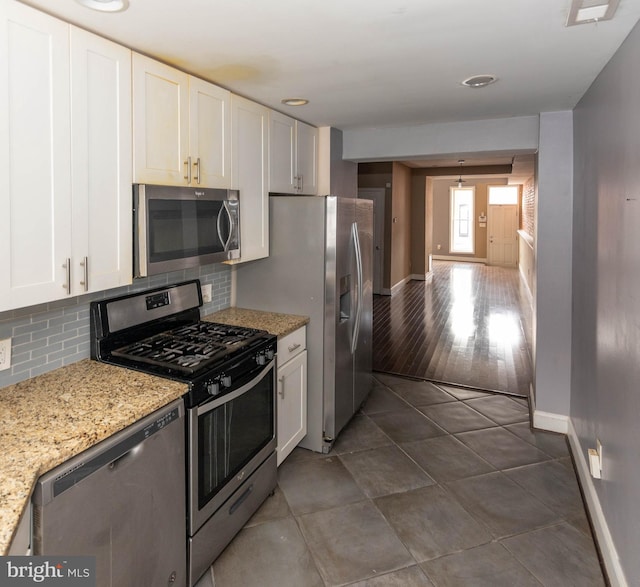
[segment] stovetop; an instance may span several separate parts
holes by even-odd
[[[262,330],[202,321],[200,314],[202,298],[198,279],[92,302],[90,303],[91,358],[96,360],[188,383],[188,392],[184,395],[187,408],[198,405],[214,395],[225,393],[252,380],[273,361],[277,348],[276,337]]]
[[[111,351],[112,356],[126,359],[135,363],[141,363],[178,372],[187,376],[201,373],[213,368],[242,351],[262,345],[268,334],[264,331],[203,321],[169,330],[131,343]]]

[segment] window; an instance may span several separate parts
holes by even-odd
[[[518,194],[519,190],[518,186],[508,186],[489,186],[488,191],[488,205],[518,205]]]
[[[455,253],[474,253],[474,210],[475,188],[462,188],[452,187],[450,192],[451,196],[451,225],[450,252]]]

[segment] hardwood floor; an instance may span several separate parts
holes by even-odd
[[[531,319],[529,303],[517,269],[510,269],[474,263],[435,261],[433,275],[428,281],[411,281],[393,296],[374,296],[373,339],[373,367],[376,371],[527,396],[532,375],[529,344]]]

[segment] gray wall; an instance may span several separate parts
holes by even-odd
[[[537,283],[535,289],[534,313],[535,385],[536,410],[565,416],[569,414],[571,357],[571,272],[573,177],[573,120],[571,111],[540,114],[540,141],[537,170],[537,216],[535,242],[536,249]]]
[[[603,446],[603,480],[593,482],[629,585],[640,585],[640,509],[637,504],[640,493],[640,386],[640,69],[640,29],[637,25],[620,49],[604,69],[574,110],[574,144],[573,283],[573,322],[571,398],[571,419],[584,452],[595,445],[595,438],[599,437]]]
[[[0,388],[35,376],[89,357],[89,305],[91,300],[110,297],[199,277],[201,283],[212,283],[212,302],[202,307],[204,315],[230,306],[231,290],[231,268],[225,265],[217,264],[184,271],[179,271],[148,278],[134,280],[134,285],[0,313],[0,339],[12,337],[12,365],[10,369],[0,372]]]

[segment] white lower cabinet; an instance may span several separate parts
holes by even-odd
[[[277,463],[279,466],[304,437],[307,432],[307,359],[305,326],[278,340],[277,397]]]

